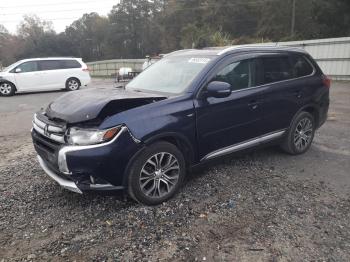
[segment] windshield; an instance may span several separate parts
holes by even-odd
[[[149,91],[176,94],[181,93],[188,87],[191,82],[212,58],[210,57],[198,57],[178,56],[173,57],[166,57],[162,59],[148,68],[133,80],[126,86],[126,89],[131,89],[143,91]]]

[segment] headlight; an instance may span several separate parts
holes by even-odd
[[[110,141],[111,140],[117,135],[121,128],[122,127],[116,127],[104,130],[89,129],[85,129],[75,128],[73,127],[68,130],[67,137],[67,142],[72,145],[89,145],[98,144]]]

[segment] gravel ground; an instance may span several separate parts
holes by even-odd
[[[237,156],[229,156],[209,164],[191,173],[184,187],[176,197],[163,205],[155,207],[146,207],[128,200],[123,200],[121,196],[108,196],[95,194],[79,195],[61,189],[43,173],[36,161],[29,135],[24,133],[15,137],[1,137],[0,160],[0,261],[171,261],[350,261],[350,200],[349,196],[350,182],[348,171],[350,167],[350,115],[350,89],[348,84],[339,84],[332,97],[334,101],[330,113],[330,120],[317,133],[314,145],[305,155],[294,157],[283,154],[276,148],[267,148]]]

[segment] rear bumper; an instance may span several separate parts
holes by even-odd
[[[81,84],[82,86],[86,86],[91,83],[91,78],[89,74],[88,76],[82,77],[80,78]]]
[[[319,115],[318,128],[322,126],[326,121],[328,116],[329,104],[330,104],[328,96],[327,99],[324,99],[321,104],[320,107],[319,111]]]

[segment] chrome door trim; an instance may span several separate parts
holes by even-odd
[[[228,154],[241,150],[260,144],[277,138],[282,136],[286,131],[286,129],[270,133],[244,142],[236,144],[223,148],[214,151],[208,154],[201,159],[201,161],[202,161],[218,157],[224,155]]]

